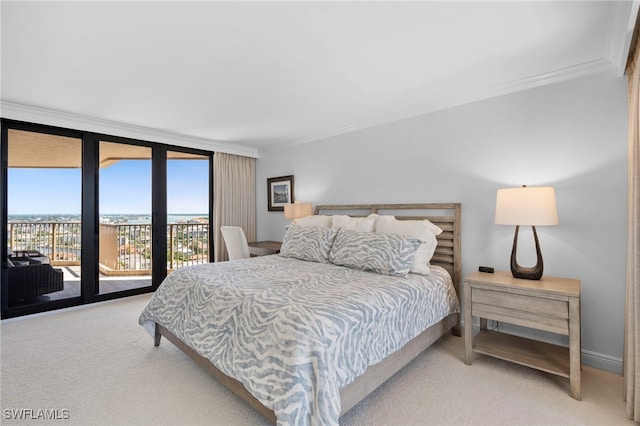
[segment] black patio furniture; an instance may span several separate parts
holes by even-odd
[[[12,253],[8,258],[8,295],[9,303],[13,303],[50,293],[63,290],[64,288],[64,280],[62,270],[52,267],[48,262],[48,258],[39,252],[29,251],[18,251]],[[41,259],[46,259],[45,263]]]

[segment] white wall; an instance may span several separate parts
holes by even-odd
[[[296,199],[315,204],[433,202],[462,202],[462,250],[463,276],[477,270],[478,265],[490,265],[499,270],[508,270],[514,228],[493,224],[496,189],[505,187],[550,185],[556,187],[560,226],[538,228],[547,275],[582,279],[582,350],[585,364],[620,372],[623,349],[627,198],[627,111],[625,78],[599,74],[499,97],[343,135],[312,143],[263,152],[257,162],[258,239],[281,240],[287,223],[280,213],[267,211],[266,178],[294,174]],[[533,244],[529,238],[530,230],[523,227],[519,244],[519,262],[525,266],[533,264]],[[552,335],[542,335],[546,339],[567,342]]]

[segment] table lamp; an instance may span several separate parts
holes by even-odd
[[[312,215],[312,207],[311,203],[301,202],[294,202],[296,203],[284,204],[284,217],[287,219],[293,219],[293,220],[301,218]]]
[[[558,225],[558,218],[554,187],[528,187],[524,186],[519,188],[498,189],[496,200],[495,223],[503,225],[516,225],[510,263],[512,275],[517,278],[540,280],[543,274],[543,259],[535,226],[552,225]],[[532,267],[522,267],[517,262],[517,244],[520,225],[527,225],[532,227],[537,257],[536,265]]]

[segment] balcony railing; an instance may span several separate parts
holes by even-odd
[[[150,224],[99,224],[99,251],[98,260],[101,273],[108,275],[137,275],[150,274],[152,262],[151,249],[152,234]],[[8,227],[9,246],[13,251],[26,250],[36,250],[49,257],[53,265],[79,265],[81,257],[81,226],[79,222],[39,222],[35,223],[9,222]],[[209,225],[205,223],[180,223],[167,225],[167,270],[174,270],[184,266],[209,262],[208,240]]]
[[[62,223],[54,222],[16,223],[9,222],[8,225],[8,240],[9,246],[13,251],[26,250],[34,250],[44,254],[50,258],[52,264],[64,266],[65,265],[77,265],[80,261],[81,235],[81,224],[78,222],[66,222]]]

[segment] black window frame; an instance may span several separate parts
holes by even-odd
[[[214,261],[213,225],[213,163],[215,152],[206,150],[93,132],[9,119],[0,118],[0,168],[0,222],[1,290],[0,294],[2,319],[15,317],[137,295],[155,291],[166,276],[167,234],[167,151],[173,151],[205,156],[209,158],[209,198],[208,202],[209,216],[209,262]],[[77,297],[13,307],[8,307],[7,236],[8,210],[7,206],[8,150],[8,133],[10,129],[77,138],[82,140],[82,205],[81,210],[82,232],[81,295]],[[128,144],[148,147],[152,149],[152,238],[152,286],[139,288],[103,294],[99,294],[98,269],[98,245],[99,207],[98,202],[99,180],[99,145],[100,141]]]

